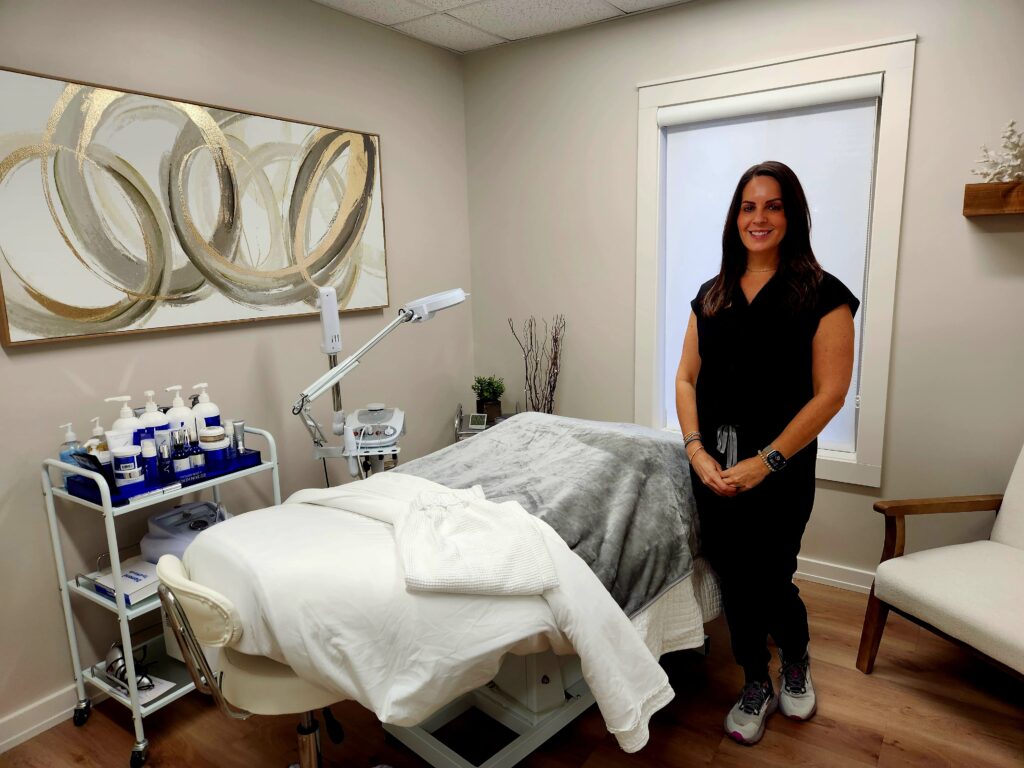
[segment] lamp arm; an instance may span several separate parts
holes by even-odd
[[[311,403],[357,366],[359,359],[402,323],[411,321],[414,317],[413,311],[402,308],[399,312],[398,317],[386,326],[358,350],[322,376],[301,392],[292,409],[294,415],[302,415]],[[312,418],[307,412],[303,417],[304,422],[316,441],[317,437],[306,420]],[[320,432],[317,425],[315,431]],[[317,422],[313,421],[314,427]]]

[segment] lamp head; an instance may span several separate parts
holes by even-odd
[[[455,288],[408,302],[402,308],[403,313],[412,313],[411,322],[423,322],[432,318],[437,312],[462,303],[469,296],[460,288]]]

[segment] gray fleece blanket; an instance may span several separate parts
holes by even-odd
[[[587,563],[627,615],[632,616],[690,573],[693,565],[690,544],[696,519],[685,450],[680,436],[634,425],[579,420],[531,412],[510,418],[471,438],[400,466],[393,471],[409,473],[456,489],[481,485],[489,501],[514,500],[555,529],[573,551]]]

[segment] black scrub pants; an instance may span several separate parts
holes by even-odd
[[[766,478],[759,486],[730,498],[717,496],[690,470],[700,523],[701,550],[719,578],[734,658],[744,670],[746,682],[769,680],[767,639],[769,634],[787,658],[800,659],[806,651],[809,635],[806,609],[793,582],[801,539],[813,505],[815,486],[813,461],[795,462]]]

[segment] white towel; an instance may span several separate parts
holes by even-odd
[[[516,502],[495,503],[487,501],[479,485],[467,490],[426,491],[420,493],[410,505],[408,513],[399,517],[395,524],[396,540],[407,586],[415,590],[484,595],[539,595],[559,584],[551,558],[536,520]]]

